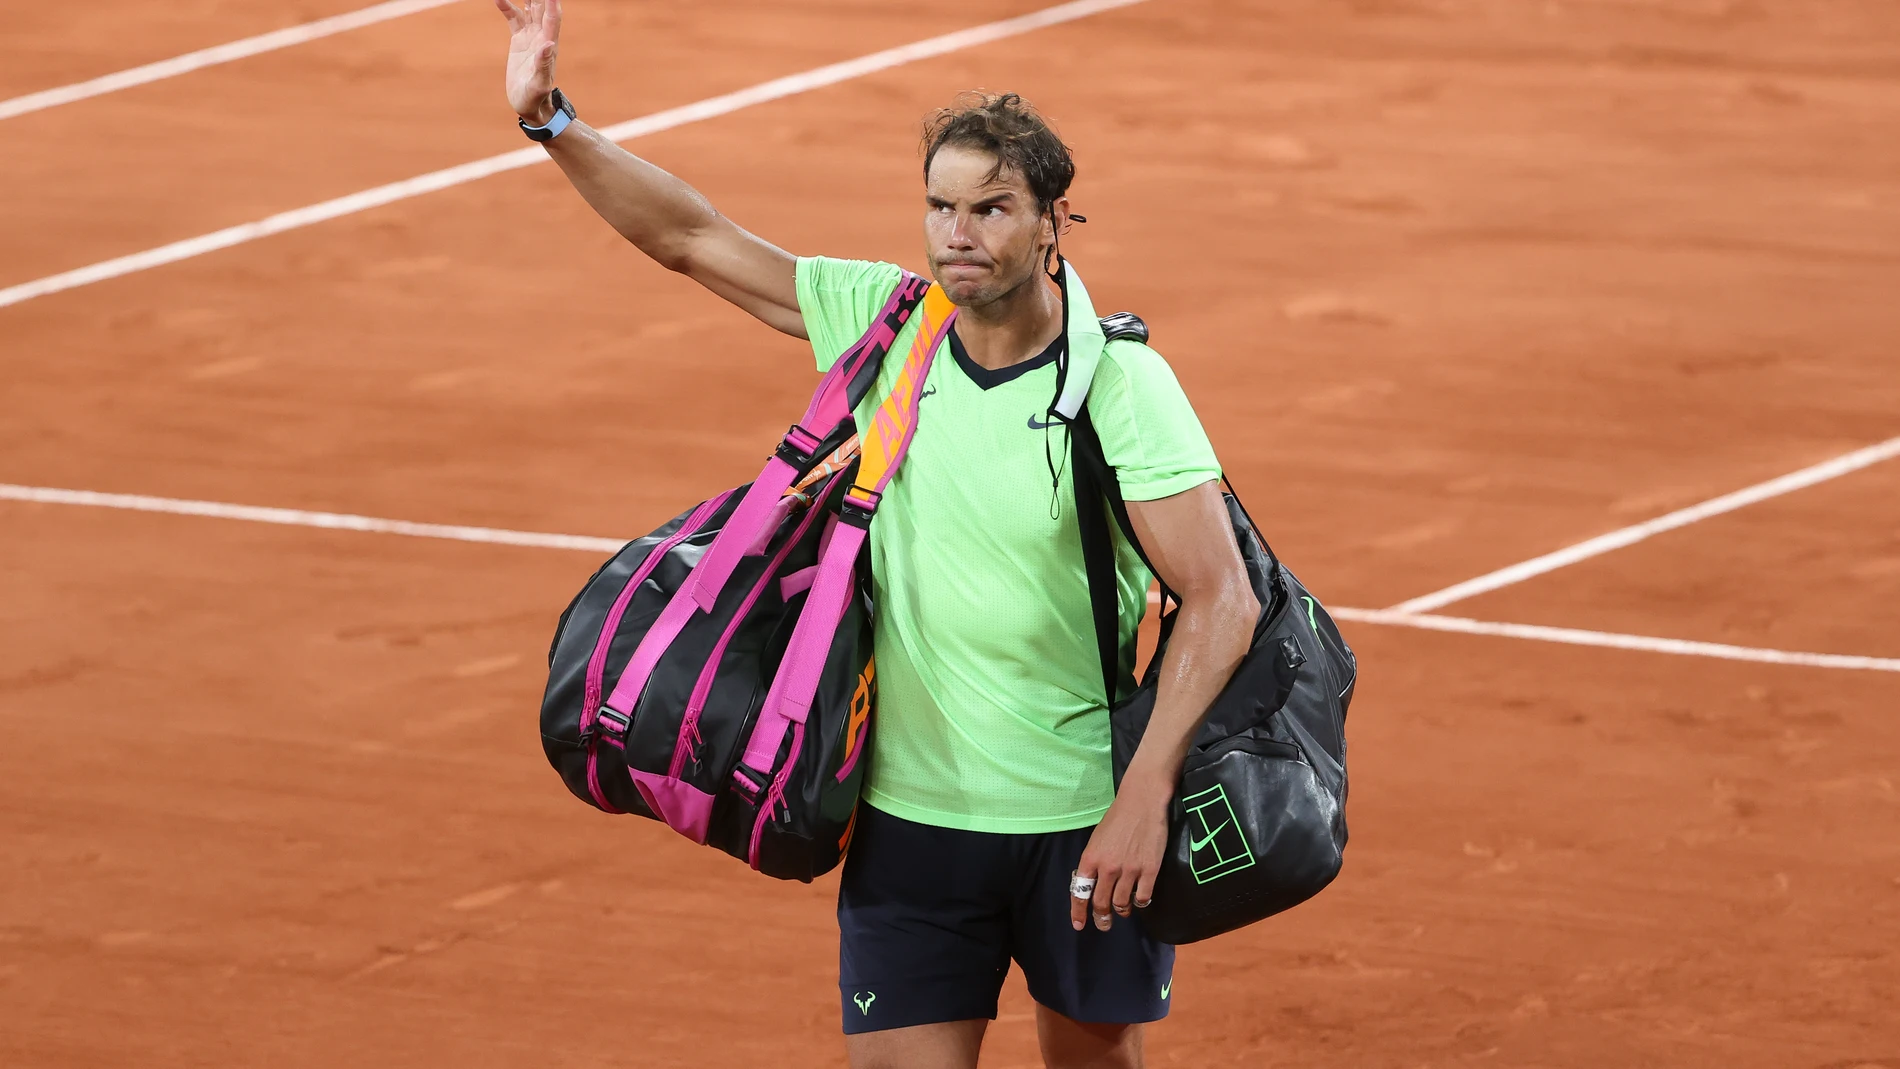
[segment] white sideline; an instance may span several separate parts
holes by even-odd
[[[404,521],[357,515],[146,496],[0,483],[0,500],[110,508],[341,530],[556,549],[616,553],[628,540]]]
[[[1393,605],[1386,611],[1399,614],[1418,614],[1513,584],[1633,544],[1655,535],[1838,477],[1900,455],[1899,436],[1816,465],[1631,526]]]
[[[1900,673],[1900,659],[1800,652],[1548,626],[1490,622],[1465,618],[1382,610],[1330,608],[1331,615],[1340,620],[1470,634],[1496,636],[1558,643],[1771,664],[1893,672]]]
[[[405,521],[348,514],[0,483],[0,500],[119,509],[328,529],[530,547],[609,553],[619,552],[626,540],[620,539]],[[1900,672],[1900,659],[1795,652],[1563,628],[1489,622],[1453,617],[1337,607],[1328,609],[1339,620],[1582,645],[1775,664]]]
[[[446,5],[457,0],[388,0],[368,7],[185,54],[81,82],[40,91],[0,101],[0,120],[94,97],[302,43]]]
[[[539,163],[548,158],[540,147],[533,146],[452,167],[170,244],[0,289],[0,308],[66,290],[191,258],[279,233]],[[1074,0],[1042,10],[934,37],[754,85],[750,87],[603,128],[600,132],[614,141],[624,141],[929,58],[1138,3],[1145,0]]]

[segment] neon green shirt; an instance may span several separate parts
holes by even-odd
[[[1055,351],[995,373],[969,362],[954,339],[941,347],[924,386],[915,437],[870,526],[878,699],[863,797],[881,810],[919,823],[984,832],[1040,833],[1097,824],[1113,799],[1108,718],[1062,426],[1043,426],[1056,387]],[[1128,500],[1169,497],[1220,476],[1204,431],[1166,362],[1146,345],[1119,340],[1106,345],[1090,387],[1088,410]],[[820,371],[828,368],[873,322],[901,275],[893,264],[820,258],[797,261],[797,297]],[[1122,632],[1125,647],[1145,611],[1149,573],[1117,535]],[[922,317],[914,317],[898,336],[879,381],[858,410],[859,426],[889,391]],[[1095,330],[1095,311],[1071,287],[1070,337],[1079,348],[1078,323]],[[1056,460],[1061,479],[1052,485],[1047,456]]]

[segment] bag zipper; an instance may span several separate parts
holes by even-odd
[[[759,851],[764,828],[771,820],[778,805],[782,804],[785,786],[801,752],[805,724],[794,722],[791,746],[784,765],[774,777],[771,786],[761,801],[749,849],[749,866],[755,870],[759,870]]]
[[[607,813],[625,813],[607,801],[599,783],[597,742],[587,736],[598,716],[605,665],[617,627],[638,588],[657,566],[663,557],[682,542],[698,533],[734,491],[728,490],[703,503],[690,513],[679,530],[655,546],[623,587],[607,615],[589,663],[585,684],[580,729],[583,738],[588,738],[586,778],[591,797],[597,806]]]

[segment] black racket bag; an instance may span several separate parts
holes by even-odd
[[[1262,606],[1249,652],[1210,709],[1191,746],[1172,808],[1169,846],[1150,904],[1139,916],[1149,936],[1175,945],[1195,942],[1245,926],[1304,902],[1325,888],[1340,872],[1347,837],[1344,721],[1356,681],[1357,661],[1327,611],[1277,558],[1228,486],[1223,498],[1253,589]],[[1071,425],[1077,503],[1106,688],[1110,696],[1114,778],[1118,786],[1152,715],[1162,661],[1179,605],[1164,583],[1159,645],[1138,687],[1130,671],[1135,651],[1117,648],[1117,598],[1109,512],[1130,544],[1140,551],[1115,479],[1085,409]]]

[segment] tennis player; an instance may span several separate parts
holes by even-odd
[[[1245,653],[1258,612],[1217,486],[1220,470],[1205,434],[1169,367],[1151,348],[1128,340],[1107,344],[1087,404],[1142,544],[1183,605],[1161,672],[1156,713],[1117,793],[1112,783],[1108,713],[1068,470],[1066,430],[1050,416],[1059,357],[1073,330],[1101,331],[1085,299],[1069,293],[1070,315],[1048,273],[1058,240],[1073,220],[1066,194],[1074,172],[1070,150],[1024,101],[1009,95],[967,95],[926,124],[922,231],[929,273],[961,311],[926,382],[916,437],[871,526],[878,698],[876,732],[855,835],[839,890],[841,1010],[854,1069],[972,1069],[1012,958],[1036,1001],[1042,1054],[1050,1068],[1141,1066],[1142,1026],[1168,1012],[1174,949],[1145,937],[1139,920],[1164,854],[1170,803],[1193,731]],[[588,128],[554,82],[561,9],[558,0],[495,0],[512,30],[505,91],[528,137],[541,142],[585,200],[632,245],[783,333],[809,340],[821,372],[869,327],[901,276],[893,264],[792,255],[722,217],[695,189]],[[1122,634],[1127,648],[1145,609],[1149,574],[1130,548],[1118,544]],[[858,423],[887,392],[901,361],[890,360]],[[898,336],[894,351],[906,351],[921,315]]]

